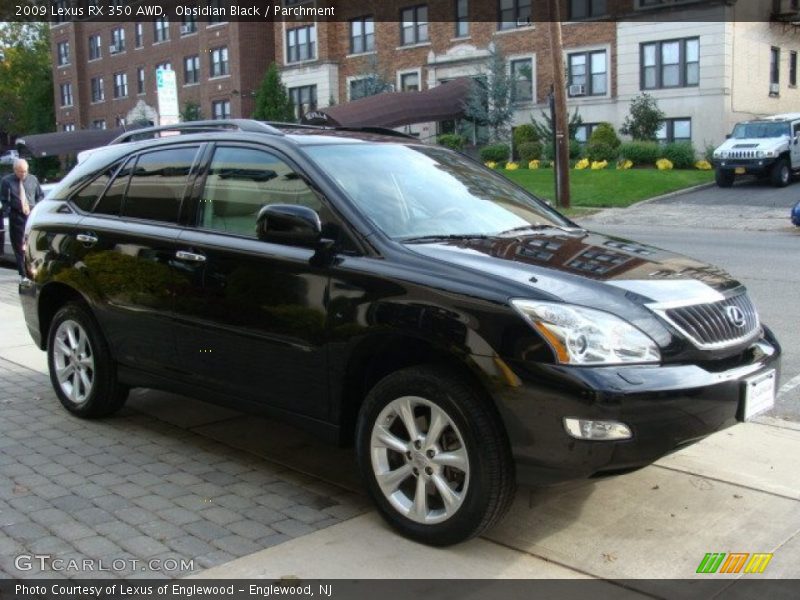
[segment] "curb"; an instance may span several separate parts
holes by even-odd
[[[657,196],[645,199],[630,205],[630,206],[618,208],[614,207],[601,208],[599,211],[587,217],[585,217],[590,219],[597,216],[602,215],[607,212],[625,211],[636,207],[649,204],[654,202],[671,198],[679,195],[701,190],[715,186],[716,182],[710,182],[678,190]]]

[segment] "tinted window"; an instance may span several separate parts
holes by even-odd
[[[106,192],[94,208],[94,213],[104,214],[118,216],[120,212],[122,201],[129,179],[132,167],[136,158],[131,158],[117,174],[113,181],[106,191]]]
[[[259,210],[264,206],[274,204],[299,204],[307,206],[319,212],[322,207],[318,198],[290,166],[272,154],[259,150],[246,148],[222,147],[215,151],[204,189],[201,205],[201,225],[205,228],[256,238],[256,221]]]
[[[97,200],[103,192],[117,169],[121,163],[117,162],[104,169],[88,184],[71,197],[71,202],[83,211],[90,212]]]
[[[133,171],[123,207],[123,215],[128,217],[174,223],[177,222],[180,205],[198,147],[182,147],[162,150],[140,155]]]

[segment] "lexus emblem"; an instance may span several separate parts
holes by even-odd
[[[744,327],[746,323],[744,312],[737,306],[726,306],[725,311],[728,321],[734,326],[738,328]]]

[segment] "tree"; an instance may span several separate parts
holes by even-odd
[[[656,134],[660,128],[665,115],[658,107],[655,99],[647,93],[643,93],[631,101],[630,112],[620,129],[621,133],[629,135],[636,141],[652,141],[656,140]]]
[[[183,109],[180,115],[181,121],[185,122],[190,121],[198,121],[203,120],[203,116],[201,108],[199,104],[191,101],[187,101],[184,105]]]
[[[11,137],[27,134],[51,132],[55,130],[55,117],[49,35],[50,29],[48,23],[5,23],[0,26],[0,130]]]
[[[464,106],[465,116],[475,122],[489,128],[489,142],[507,142],[510,136],[510,125],[513,115],[513,107],[511,102],[512,80],[507,69],[506,61],[500,49],[492,44],[489,49],[490,54],[487,60],[487,76],[474,79]]]
[[[552,144],[553,134],[553,128],[552,117],[548,110],[543,110],[541,123],[531,115],[531,124],[539,140],[546,144]],[[569,116],[568,125],[569,136],[570,140],[574,140],[579,126],[584,123],[576,108],[574,112]]]
[[[267,70],[258,90],[256,96],[253,118],[260,120],[283,122],[292,122],[296,121],[295,109],[281,80],[276,63],[272,63]]]
[[[350,101],[393,91],[394,87],[390,77],[386,73],[380,64],[376,55],[372,54],[367,57],[363,67],[352,81],[357,84],[351,88]]]

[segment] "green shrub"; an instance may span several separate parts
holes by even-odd
[[[616,161],[618,154],[618,150],[614,147],[607,143],[601,142],[592,142],[586,145],[586,156],[591,161],[606,161],[611,162]]]
[[[518,150],[523,143],[532,142],[539,142],[540,139],[535,127],[531,124],[523,124],[514,128],[513,135],[513,140],[514,148]]]
[[[612,125],[606,122],[602,122],[595,126],[588,140],[588,145],[597,144],[604,144],[615,150],[619,148],[621,141],[617,135]]]
[[[500,143],[483,147],[480,151],[480,157],[483,162],[493,161],[494,162],[500,163],[508,161],[510,154],[510,148],[505,144]]]
[[[713,160],[714,158],[713,154],[715,149],[715,146],[706,144],[704,152],[704,159],[708,162],[713,164]]]
[[[536,160],[541,159],[543,151],[542,143],[535,141],[522,142],[517,148],[517,151],[521,162],[526,164],[532,160]]]
[[[458,134],[442,134],[437,137],[437,143],[442,146],[458,151],[462,151],[464,147],[465,143],[464,137]]]
[[[691,142],[678,142],[667,144],[661,147],[659,158],[666,158],[671,161],[675,169],[688,169],[693,168],[696,160],[695,150]]]
[[[631,160],[635,166],[650,166],[654,165],[656,160],[661,156],[661,148],[657,142],[647,142],[635,141],[621,144],[619,151],[621,157]]]
[[[584,150],[583,145],[575,139],[571,139],[569,143],[569,159],[578,159],[582,157]]]

